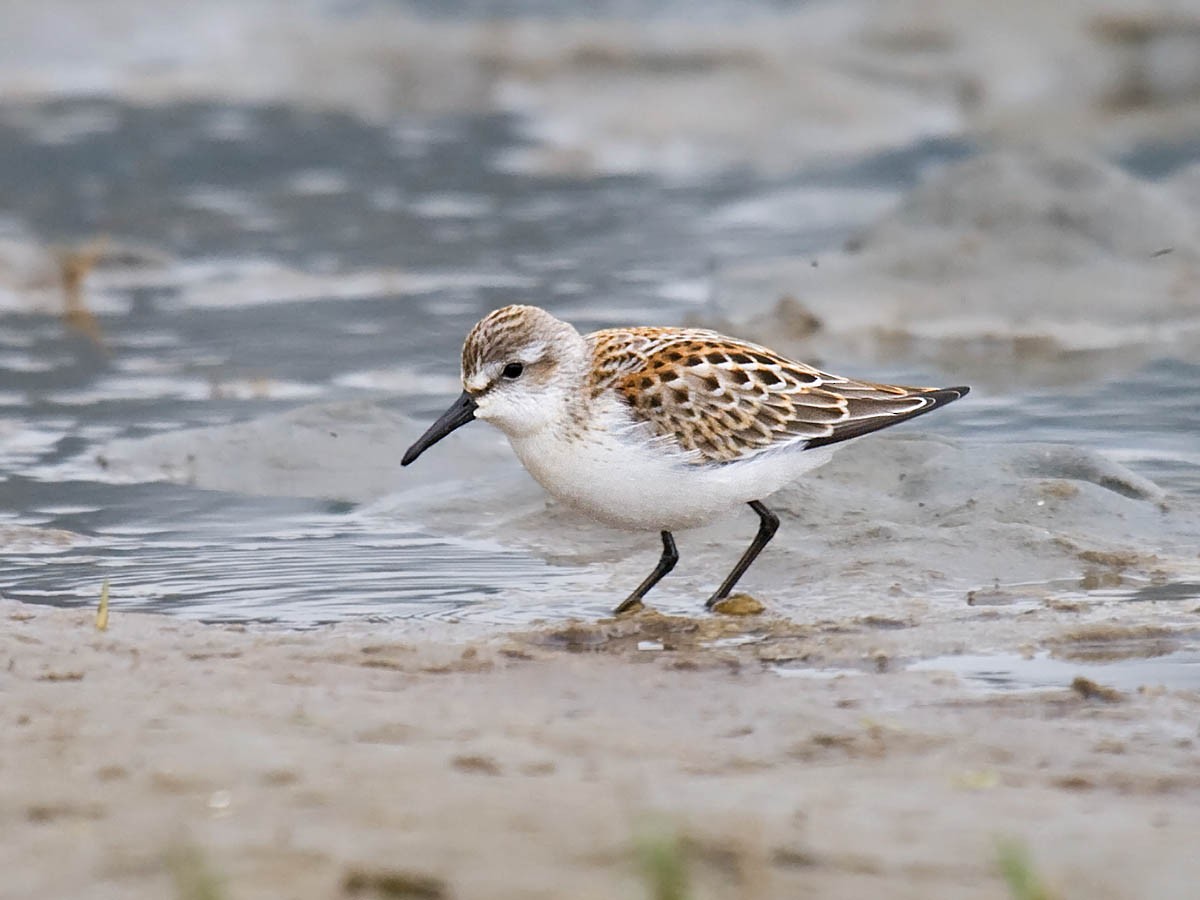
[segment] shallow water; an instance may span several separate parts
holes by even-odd
[[[142,286],[106,290],[99,318],[103,349],[64,329],[51,309],[7,312],[0,337],[1,515],[8,523],[70,530],[91,537],[88,546],[51,554],[5,554],[2,592],[13,598],[65,604],[88,602],[105,576],[124,603],[216,619],[248,618],[310,623],[353,614],[418,615],[460,610],[516,585],[532,590],[570,571],[507,549],[419,535],[410,523],[361,525],[344,510],[316,501],[251,499],[156,483],[115,486],[96,484],[95,450],[110,439],[244,420],[303,402],[367,395],[416,415],[431,415],[453,391],[458,344],[481,312],[514,299],[554,306],[577,321],[597,323],[654,314],[670,320],[706,298],[706,274],[715,256],[743,254],[752,246],[782,252],[839,223],[827,220],[785,232],[772,225],[711,225],[715,213],[763,187],[747,176],[682,189],[647,177],[571,181],[506,174],[503,156],[520,141],[509,121],[456,117],[373,129],[341,116],[193,105],[146,110],[96,100],[8,110],[0,119],[0,172],[11,215],[31,230],[72,240],[110,231],[188,256]],[[324,274],[383,266],[435,286],[401,293],[370,283],[361,297],[307,297],[292,303],[245,292],[244,271],[266,257]],[[216,268],[228,293],[199,307],[179,295]],[[79,480],[61,480],[72,460],[79,460]]]
[[[0,187],[7,233],[74,243],[109,233],[165,253],[153,264],[98,276],[85,298],[98,314],[99,343],[63,326],[53,289],[38,307],[11,300],[0,318],[0,524],[62,529],[84,536],[77,544],[0,549],[0,594],[59,606],[93,603],[107,577],[117,605],[218,620],[263,620],[305,625],[347,617],[467,616],[494,622],[523,622],[542,615],[599,614],[613,602],[607,576],[591,567],[551,563],[503,543],[428,534],[395,503],[393,520],[361,516],[353,503],[252,497],[159,482],[112,483],[97,452],[110,440],[248,420],[302,404],[363,397],[424,420],[454,397],[458,346],[465,331],[484,311],[514,300],[544,305],[586,328],[629,322],[668,323],[704,317],[716,267],[728,261],[794,254],[820,255],[889,203],[927,166],[970,151],[964,143],[926,142],[837,167],[776,178],[744,172],[678,183],[653,175],[572,179],[516,173],[507,162],[525,140],[516,122],[495,116],[410,116],[383,128],[335,114],[187,103],[146,108],[92,99],[0,109]],[[976,394],[929,428],[939,434],[991,441],[1044,440],[1095,447],[1176,494],[1200,496],[1200,449],[1194,440],[1200,364],[1167,358],[1081,386]],[[836,362],[850,373],[911,383],[960,382],[964,374],[862,356]],[[279,466],[287,469],[288,446],[280,444]]]
[[[909,671],[943,671],[953,673],[964,683],[980,690],[995,691],[1057,690],[1070,687],[1076,678],[1086,678],[1106,687],[1122,691],[1133,691],[1145,687],[1163,687],[1170,690],[1200,690],[1200,653],[1190,649],[1146,658],[1134,658],[1098,663],[1085,663],[1055,659],[1043,653],[1028,657],[1018,654],[1007,654],[946,656],[920,661],[910,666]]]

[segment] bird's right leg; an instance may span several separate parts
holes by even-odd
[[[679,558],[674,540],[670,532],[663,530],[661,534],[663,546],[662,554],[655,568],[637,588],[623,601],[614,609],[613,614],[617,615],[623,613],[639,604],[646,593],[674,568]]]

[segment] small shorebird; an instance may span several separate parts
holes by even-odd
[[[835,444],[921,415],[967,395],[969,387],[933,388],[877,384],[828,374],[759,346],[705,330],[655,327],[612,328],[585,335],[538,307],[512,304],[488,314],[469,332],[462,349],[462,395],[403,455],[405,467],[447,434],[477,418],[501,428],[525,468],[551,495],[604,523],[629,530],[660,530],[663,550],[655,570],[613,611],[617,614],[638,606],[644,596],[679,560],[672,531],[701,525],[745,502],[761,519],[753,542],[705,605],[710,609],[727,595],[775,533],[780,521],[761,500],[829,459]]]

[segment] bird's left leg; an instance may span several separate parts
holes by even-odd
[[[752,543],[717,590],[706,602],[706,608],[711,610],[718,602],[728,596],[737,582],[774,535],[780,523],[778,517],[759,500],[749,502],[749,506],[760,516],[760,527]]]

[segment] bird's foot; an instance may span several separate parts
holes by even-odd
[[[615,617],[629,616],[634,615],[642,611],[646,608],[640,597],[630,597],[623,601],[613,610],[612,615]]]
[[[743,593],[736,593],[726,597],[712,597],[706,603],[706,608],[715,613],[733,616],[746,616],[759,615],[765,611],[765,605],[749,594]]]

